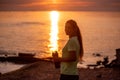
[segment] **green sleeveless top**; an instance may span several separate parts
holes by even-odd
[[[61,71],[61,74],[72,75],[78,75],[77,62],[78,64],[79,55],[80,47],[79,42],[77,38],[78,37],[73,37],[69,39],[67,43],[64,47],[62,51],[62,56],[63,58],[67,58],[69,55],[69,51],[76,51],[75,55],[77,56],[77,60],[72,62],[61,62],[61,69],[60,67]]]

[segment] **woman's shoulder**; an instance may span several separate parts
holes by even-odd
[[[76,35],[75,37],[72,37],[68,40],[71,41],[76,41],[77,39]]]
[[[73,37],[69,39],[68,43],[73,43],[74,44],[78,42],[78,41],[77,37]]]

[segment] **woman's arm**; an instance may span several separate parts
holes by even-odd
[[[76,51],[69,51],[69,56],[65,58],[60,57],[53,55],[53,58],[54,62],[69,62],[76,61],[77,57],[76,56]]]

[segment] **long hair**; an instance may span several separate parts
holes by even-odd
[[[74,20],[69,20],[65,23],[69,23],[71,26],[71,33],[77,36],[79,42],[80,48],[80,58],[82,58],[84,53],[83,47],[82,36],[79,28],[77,24]]]

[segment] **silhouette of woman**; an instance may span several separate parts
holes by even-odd
[[[60,76],[60,80],[79,80],[79,78],[77,66],[78,61],[82,61],[83,53],[84,53],[83,50],[82,38],[81,33],[77,24],[74,20],[68,20],[65,24],[65,31],[66,35],[70,36],[69,37],[69,40],[68,41],[62,50],[62,57],[58,57],[58,56],[54,54],[52,55],[53,57],[53,61],[56,62],[60,62],[61,66],[60,64],[60,71],[61,75]]]

